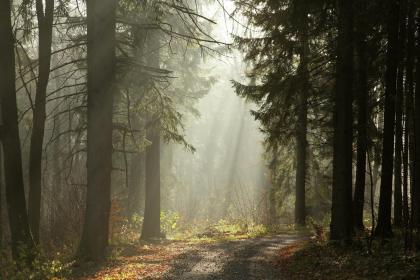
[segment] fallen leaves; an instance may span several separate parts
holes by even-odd
[[[95,270],[82,272],[76,279],[81,280],[126,280],[149,279],[158,279],[167,272],[168,272],[171,267],[171,261],[183,253],[191,248],[191,246],[183,242],[166,242],[161,244],[147,245],[142,244],[126,246],[125,248],[121,248],[120,255]]]
[[[420,279],[420,258],[418,254],[406,255],[397,242],[388,246],[377,244],[375,249],[371,255],[366,253],[366,249],[362,243],[355,243],[351,246],[344,247],[326,243],[302,242],[294,244],[280,250],[278,256],[276,264],[281,272],[284,279],[320,279],[324,280],[335,279]]]

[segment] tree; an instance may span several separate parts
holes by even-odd
[[[414,116],[414,160],[414,164],[413,177],[414,183],[412,191],[412,210],[413,228],[417,230],[416,243],[416,247],[420,249],[420,163],[420,99],[420,38],[417,38],[416,55],[417,59],[416,68],[416,84],[414,96],[415,101]]]
[[[357,1],[357,13],[356,36],[355,41],[357,57],[357,91],[356,95],[357,109],[357,153],[356,176],[353,204],[353,223],[355,228],[362,230],[364,229],[363,220],[363,208],[365,200],[366,168],[367,138],[368,101],[369,96],[367,67],[368,59],[367,50],[366,19],[366,14],[364,13],[366,9],[365,1]]]
[[[403,164],[404,168],[403,185],[403,221],[405,227],[407,230],[410,216],[409,209],[409,178],[410,176],[411,189],[413,189],[413,167],[414,157],[412,153],[413,149],[414,139],[413,135],[414,129],[413,121],[414,109],[414,72],[415,64],[414,66],[415,54],[415,28],[414,24],[415,14],[416,11],[414,1],[410,0],[408,4],[407,36],[406,65],[405,95],[404,98],[405,120],[404,135],[404,141]]]
[[[387,26],[388,44],[386,64],[385,91],[384,127],[383,138],[382,163],[382,167],[380,191],[380,199],[378,215],[378,224],[374,233],[381,237],[388,237],[392,236],[391,216],[392,200],[393,157],[394,153],[395,112],[395,102],[397,86],[398,54],[399,11],[399,1],[395,0],[390,0],[386,2],[387,4],[388,13]]]
[[[357,20],[355,36],[355,44],[357,56],[357,91],[356,95],[357,109],[357,153],[356,174],[354,195],[353,202],[353,222],[355,229],[364,230],[363,217],[366,176],[366,165],[367,161],[366,157],[368,150],[368,137],[367,133],[368,113],[368,101],[369,97],[368,78],[368,62],[367,37],[366,2],[363,0],[357,1]]]
[[[0,1],[0,8],[0,45],[0,84],[1,118],[2,123],[1,132],[1,141],[3,149],[4,171],[6,190],[6,196],[12,243],[12,253],[15,258],[19,257],[22,248],[26,250],[31,251],[34,247],[33,241],[29,226],[25,199],[20,141],[19,133],[16,95],[15,90],[15,66],[14,43],[14,38],[11,21],[11,1]]]
[[[353,225],[352,214],[352,140],[353,132],[352,128],[353,120],[352,104],[353,98],[353,0],[339,0],[337,5],[338,15],[338,23],[337,70],[334,115],[334,139],[333,170],[332,203],[330,233],[331,240],[346,240],[351,239]]]
[[[297,1],[296,8],[298,21],[298,37],[300,44],[298,51],[299,52],[300,64],[298,68],[298,75],[301,81],[301,84],[298,91],[298,113],[296,139],[297,144],[296,147],[297,158],[296,179],[295,219],[295,223],[298,225],[305,225],[306,215],[305,190],[306,186],[307,154],[307,148],[308,144],[307,140],[308,120],[308,98],[310,86],[309,79],[309,45],[308,24],[309,26],[307,3],[304,1]]]
[[[254,1],[255,6],[261,5],[261,9],[257,9],[241,0],[236,0],[237,7],[249,20],[253,25],[262,29],[265,35],[246,38],[236,37],[236,42],[240,50],[246,54],[245,60],[251,62],[252,68],[248,76],[258,82],[254,85],[244,85],[234,82],[237,94],[257,104],[257,110],[251,111],[255,118],[261,122],[263,131],[266,135],[267,153],[274,154],[281,154],[282,148],[293,144],[295,153],[294,161],[295,221],[297,225],[305,225],[307,202],[307,176],[308,170],[313,162],[308,163],[308,154],[322,137],[315,140],[310,138],[307,131],[312,130],[319,131],[321,121],[317,122],[318,118],[323,120],[330,118],[326,112],[321,109],[325,104],[331,73],[326,66],[327,55],[320,50],[328,47],[328,38],[324,37],[329,29],[329,25],[325,28],[317,28],[325,23],[326,17],[323,10],[330,8],[322,1],[316,1],[309,3],[305,1]]]
[[[112,156],[113,148],[112,144],[113,126],[113,101],[116,65],[116,0],[88,0],[87,5],[87,50],[88,72],[88,102],[87,107],[88,113],[87,136],[87,190],[85,220],[79,252],[88,259],[99,260],[104,258],[109,240],[109,222],[111,191]]]
[[[402,174],[403,130],[403,109],[404,87],[405,61],[406,36],[407,14],[407,0],[400,1],[401,9],[400,8],[399,28],[398,66],[397,85],[395,105],[395,145],[394,168],[394,224],[397,228],[402,226]]]
[[[29,220],[31,229],[35,242],[39,242],[39,231],[41,206],[42,180],[42,160],[43,144],[46,116],[46,97],[49,80],[51,61],[52,31],[53,26],[54,0],[49,0],[45,1],[45,8],[42,0],[36,0],[36,8],[39,30],[39,44],[38,49],[39,57],[38,61],[39,65],[38,76],[36,87],[35,105],[33,111],[33,124],[31,137],[29,167],[29,181],[28,212]]]
[[[149,115],[148,121],[150,126],[147,129],[147,139],[152,143],[146,148],[145,179],[145,209],[143,226],[142,228],[141,239],[146,240],[153,238],[157,238],[161,237],[160,220],[160,194],[161,190],[160,165],[160,149],[161,143],[160,128],[160,116],[153,115]],[[148,62],[149,67],[159,69],[160,59],[159,53],[160,51],[160,43],[158,31],[152,31],[148,37],[148,49],[147,51],[150,59]]]

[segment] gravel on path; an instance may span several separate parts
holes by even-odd
[[[162,278],[173,280],[214,280],[218,279],[223,280],[245,280],[249,279],[262,280],[281,279],[279,268],[275,265],[276,259],[280,249],[292,244],[308,237],[304,236],[283,234],[279,235],[242,240],[230,241],[214,244],[198,246],[184,253],[174,260],[172,264],[172,269]]]

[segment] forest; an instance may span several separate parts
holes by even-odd
[[[420,279],[420,163],[420,78],[420,0],[0,0],[0,280],[59,279],[95,280],[180,279],[321,279]]]

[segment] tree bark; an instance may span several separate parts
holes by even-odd
[[[331,240],[347,240],[351,239],[353,225],[352,212],[352,134],[353,114],[352,110],[353,92],[353,1],[349,0],[338,0],[338,42],[337,75],[334,114],[334,144],[333,167],[332,206],[331,216],[330,235]]]
[[[405,93],[405,98],[404,102],[405,106],[405,126],[404,143],[403,164],[404,168],[403,187],[403,222],[406,229],[408,226],[410,213],[409,212],[409,173],[412,178],[412,164],[410,163],[413,159],[410,153],[413,136],[413,114],[414,92],[414,64],[413,62],[415,58],[415,30],[414,26],[415,6],[413,0],[409,0],[408,9],[407,40],[406,78]]]
[[[397,228],[402,226],[402,160],[403,140],[403,108],[405,63],[406,33],[407,5],[406,0],[402,0],[401,5],[399,31],[399,59],[397,83],[397,91],[395,103],[395,148],[394,171],[394,224]]]
[[[296,154],[297,159],[296,178],[295,218],[295,225],[305,226],[306,222],[306,198],[305,191],[306,193],[307,148],[308,144],[307,139],[307,123],[309,87],[309,74],[308,63],[309,50],[308,27],[308,11],[306,1],[299,1],[296,8],[299,12],[299,21],[298,23],[300,27],[299,34],[300,50],[299,48],[300,64],[298,70],[298,75],[301,82],[298,94],[298,114],[296,138],[297,148]]]
[[[154,123],[147,131],[147,139],[153,143],[146,148],[146,165],[145,170],[146,174],[145,183],[145,208],[144,219],[141,236],[141,239],[146,240],[154,238],[159,238],[162,236],[160,226],[160,189],[161,185],[160,178],[160,147],[161,143],[160,130],[160,121],[150,117],[149,122]],[[159,35],[154,31],[148,38],[149,41],[148,46],[149,51],[148,52],[150,56],[149,66],[159,68],[160,60],[159,52],[160,48],[160,44]]]
[[[357,93],[356,98],[358,110],[357,121],[357,156],[356,171],[355,188],[353,200],[353,224],[355,229],[362,230],[364,229],[363,216],[365,197],[366,173],[366,169],[368,146],[367,135],[368,113],[369,87],[368,89],[368,63],[367,42],[365,14],[366,9],[366,5],[364,0],[357,1],[358,7],[357,11],[358,23],[356,33],[357,70]]]
[[[414,185],[412,190],[413,220],[413,228],[417,230],[416,243],[416,247],[420,247],[420,182],[420,70],[420,38],[417,38],[416,54],[417,58],[416,69],[416,85],[415,89],[414,118],[414,156],[414,161],[413,159],[414,167],[413,173],[414,179]],[[420,29],[420,21],[417,27],[417,33]]]
[[[395,103],[397,87],[398,53],[398,39],[399,13],[394,11],[399,11],[399,1],[395,0],[389,0],[388,4],[388,17],[387,24],[388,42],[387,59],[386,63],[385,98],[384,125],[382,159],[382,169],[380,191],[380,196],[378,216],[378,224],[375,231],[377,235],[383,238],[391,237],[393,235],[391,223],[392,191],[393,167],[395,120]]]
[[[6,190],[6,196],[12,244],[12,254],[15,259],[19,259],[23,249],[30,252],[34,247],[33,241],[29,226],[25,199],[20,141],[19,132],[17,106],[15,87],[15,67],[14,40],[11,19],[11,1],[0,1],[0,82],[1,122],[2,126],[1,141],[3,148],[4,171]]]
[[[127,216],[130,217],[137,213],[138,214],[141,210],[143,205],[141,197],[144,196],[145,178],[145,151],[139,151],[131,156],[131,166],[129,174],[129,181],[128,179],[129,188],[128,193],[129,191],[128,203]],[[145,45],[145,41],[147,38],[145,30],[141,28],[133,28],[134,39],[134,43],[136,48],[136,59],[139,65],[144,65],[145,61],[144,60],[145,52],[144,54]],[[130,122],[135,130],[144,130],[145,122],[140,114],[134,114],[130,116]],[[143,139],[145,131],[138,137]]]
[[[106,250],[109,240],[109,223],[111,192],[112,153],[113,117],[113,101],[116,64],[116,56],[115,52],[116,44],[115,32],[116,24],[116,0],[88,0],[87,5],[87,23],[88,41],[87,45],[88,73],[88,99],[87,152],[87,190],[85,220],[80,247],[80,253],[88,259],[100,260],[106,257]]]
[[[38,78],[36,90],[35,104],[33,112],[33,124],[30,147],[29,170],[29,182],[28,213],[29,221],[34,240],[37,244],[39,241],[39,232],[41,205],[42,181],[42,156],[44,135],[46,116],[46,99],[47,89],[50,73],[53,19],[54,5],[54,0],[45,0],[45,12],[44,5],[42,0],[36,0],[36,8],[39,30],[39,63]]]

